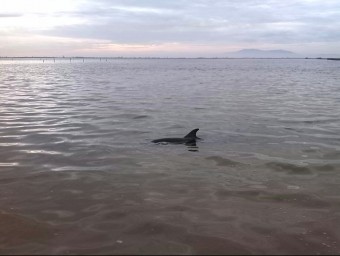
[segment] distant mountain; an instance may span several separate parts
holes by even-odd
[[[284,50],[268,50],[250,49],[242,49],[242,50],[235,52],[230,52],[226,54],[226,57],[239,58],[293,58],[302,57],[297,54],[296,53]]]

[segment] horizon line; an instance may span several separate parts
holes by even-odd
[[[67,60],[72,59],[331,59],[333,58],[325,57],[272,57],[147,57],[149,56],[140,57],[134,56],[136,57],[128,57],[118,56],[114,57],[110,56],[104,57],[106,56],[0,56],[0,59],[59,59],[63,59]]]

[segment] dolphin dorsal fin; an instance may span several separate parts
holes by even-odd
[[[196,134],[199,129],[197,128],[193,130],[184,137],[185,138],[197,138]]]

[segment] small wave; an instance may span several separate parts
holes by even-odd
[[[315,171],[326,172],[331,172],[335,171],[340,170],[340,166],[333,165],[329,164],[327,164],[323,165],[313,166],[313,168]]]
[[[233,135],[239,135],[244,136],[255,137],[272,138],[286,138],[299,137],[296,135],[273,135],[267,134],[253,133],[237,132],[226,132]]]
[[[67,218],[72,217],[76,214],[75,213],[71,211],[61,210],[44,210],[43,213],[51,214],[56,216],[58,218]]]
[[[287,123],[296,123],[313,124],[324,124],[328,123],[339,122],[340,120],[339,118],[327,118],[325,119],[279,119],[279,121]]]
[[[211,157],[206,157],[207,160],[211,160],[215,162],[218,166],[227,166],[234,167],[242,164],[242,163],[225,158],[218,156],[209,156]]]
[[[9,142],[7,143],[0,143],[0,146],[3,147],[13,147],[11,146],[20,147],[27,146],[31,146],[34,144],[19,142]]]
[[[19,150],[19,152],[21,152],[31,154],[35,154],[52,155],[59,155],[70,156],[73,154],[71,153],[62,152],[47,150],[42,150],[27,149],[23,150]]]
[[[262,200],[268,200],[276,202],[289,203],[300,206],[300,207],[311,208],[327,208],[329,207],[329,203],[325,201],[321,200],[315,196],[311,195],[294,193],[288,193],[286,194],[268,194],[264,196],[261,197]]]
[[[224,200],[229,197],[237,197],[248,200],[255,201],[268,201],[280,203],[284,203],[293,204],[301,207],[308,208],[325,208],[329,207],[329,202],[324,201],[313,195],[304,194],[300,193],[274,193],[261,190],[232,190],[220,189],[215,192],[215,196],[219,199]]]
[[[289,144],[301,144],[311,146],[323,147],[324,148],[334,149],[338,151],[340,151],[340,146],[336,145],[329,144],[318,142],[308,142],[292,141],[284,141],[284,143]]]
[[[133,119],[143,119],[151,117],[147,115],[141,115],[133,117]]]
[[[8,167],[17,166],[20,164],[15,162],[10,163],[6,163],[2,162],[2,164],[0,161],[0,167]]]
[[[294,164],[288,163],[274,162],[270,162],[266,164],[266,166],[276,171],[282,171],[286,172],[290,174],[311,174],[312,172],[313,171],[309,168],[305,166],[299,166]]]

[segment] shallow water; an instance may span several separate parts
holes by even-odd
[[[67,62],[63,61],[0,61],[0,254],[237,254],[340,254],[340,62],[321,60],[287,60],[147,59],[122,59],[105,61],[92,60]],[[182,137],[194,128],[200,128],[198,136],[204,139],[195,146],[152,144],[151,140],[164,137]]]

